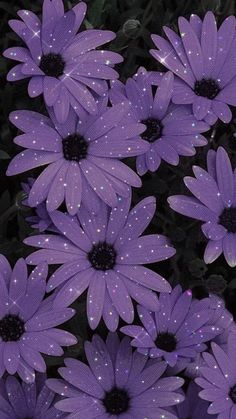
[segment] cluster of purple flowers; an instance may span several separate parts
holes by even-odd
[[[4,256],[0,257],[0,413],[2,419],[51,418],[188,419],[210,418],[231,419],[236,418],[236,368],[234,360],[236,348],[236,325],[219,297],[212,295],[199,301],[193,298],[190,290],[183,291],[179,285],[172,289],[167,279],[145,266],[174,257],[175,251],[168,238],[160,234],[144,234],[156,211],[155,197],[148,197],[132,206],[132,187],[141,187],[141,177],[148,171],[155,172],[161,164],[178,165],[180,156],[194,156],[196,147],[207,145],[207,140],[203,134],[219,119],[228,124],[232,117],[229,105],[236,106],[236,40],[235,17],[228,17],[218,29],[214,15],[209,11],[203,20],[193,14],[189,22],[183,17],[179,18],[179,34],[165,27],[166,39],[153,34],[155,49],[150,53],[170,71],[165,73],[149,72],[142,68],[124,84],[119,81],[114,65],[123,61],[119,54],[99,48],[116,37],[114,33],[104,30],[80,30],[86,11],[83,1],[65,13],[62,0],[44,0],[41,20],[32,11],[22,10],[18,12],[20,20],[10,20],[10,26],[25,43],[25,47],[14,47],[5,51],[4,56],[19,62],[8,74],[8,80],[13,81],[29,78],[28,93],[32,98],[43,94],[47,115],[25,110],[11,112],[10,121],[20,130],[14,142],[25,149],[10,161],[7,172],[10,176],[43,167],[39,175],[21,185],[26,195],[23,203],[36,211],[28,220],[40,233],[27,238],[25,244],[38,248],[24,260],[18,260],[12,270]],[[212,263],[222,252],[230,267],[236,266],[236,177],[226,150],[208,151],[207,170],[193,165],[195,178],[187,177],[183,180],[193,196],[171,196],[168,200],[172,209],[203,222],[202,231],[208,240],[204,256],[205,263]],[[95,334],[91,341],[84,344],[87,363],[71,358],[64,359],[65,366],[58,370],[61,378],[46,379],[46,363],[43,356],[62,356],[62,347],[77,344],[76,337],[59,327],[74,316],[75,310],[68,307],[85,292],[87,300],[87,315],[89,326],[94,331],[102,320],[109,331],[105,341]],[[135,156],[137,173],[122,159]],[[48,278],[48,265],[59,265]],[[36,265],[29,275],[27,265]]]

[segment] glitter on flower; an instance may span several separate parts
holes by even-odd
[[[132,352],[130,340],[126,337],[119,341],[118,335],[109,333],[105,344],[97,334],[93,337],[92,342],[85,342],[85,349],[88,365],[74,359],[65,359],[65,367],[59,368],[59,372],[64,380],[52,379],[47,380],[47,384],[51,389],[65,398],[54,405],[59,409],[70,414],[67,419],[78,417],[100,418],[118,418],[141,419],[145,417],[158,419],[160,418],[177,419],[176,415],[168,412],[166,408],[182,402],[185,396],[176,392],[183,384],[184,380],[178,377],[163,377],[167,365],[163,362],[154,362],[143,356],[136,351]]]
[[[152,71],[150,78],[147,73],[140,72],[132,79],[128,79],[125,87],[121,82],[117,81],[113,82],[110,92],[111,101],[115,104],[122,102],[128,99],[131,104],[130,118],[136,122],[140,122],[146,126],[146,130],[141,134],[141,138],[149,143],[148,151],[137,157],[136,163],[137,171],[140,175],[144,175],[148,170],[155,172],[158,168],[162,160],[172,165],[178,165],[179,161],[179,156],[193,156],[195,153],[195,147],[206,145],[207,141],[201,134],[210,128],[204,121],[197,121],[193,114],[190,106],[178,106],[171,104],[171,100],[173,88],[173,74],[169,72],[162,76],[157,73],[156,78],[158,85],[155,95],[153,94],[151,81],[154,77]]]
[[[197,353],[203,351],[206,347],[203,343],[212,339],[220,332],[220,328],[213,326],[208,326],[208,322],[212,312],[206,308],[192,311],[192,295],[189,290],[182,293],[181,287],[177,285],[170,294],[161,293],[159,298],[160,306],[159,311],[152,313],[142,306],[138,306],[138,314],[143,326],[136,325],[122,326],[121,331],[133,338],[131,344],[138,349],[139,352],[154,358],[164,358],[167,363],[170,367],[179,366],[184,369],[189,362],[196,357]]]
[[[163,38],[158,35],[153,35],[152,39],[158,50],[152,50],[150,51],[154,58],[175,74],[175,78],[173,98],[173,102],[177,104],[192,104],[194,114],[198,120],[204,119],[210,124],[214,124],[218,118],[226,123],[230,122],[232,115],[231,111],[228,105],[236,106],[236,49],[235,26],[235,18],[233,15],[226,18],[218,30],[215,18],[213,12],[208,12],[202,21],[197,15],[192,14],[189,23],[184,17],[180,17],[178,21],[180,36],[168,27],[163,28],[168,40]]]
[[[58,410],[53,405],[59,398],[45,385],[46,375],[37,373],[36,375],[35,382],[30,384],[22,383],[15,377],[9,376],[5,379],[0,380],[0,415],[1,419],[28,419],[32,418],[39,419],[62,419],[66,418],[66,414]]]
[[[9,48],[4,52],[4,56],[21,63],[11,69],[8,75],[8,81],[14,81],[29,78],[28,92],[31,98],[43,94],[46,106],[52,106],[59,122],[65,122],[68,116],[69,110],[71,107],[79,114],[85,110],[90,113],[97,113],[96,97],[103,95],[108,88],[107,81],[118,77],[118,73],[111,67],[115,64],[122,62],[123,58],[119,54],[109,51],[95,49],[109,42],[115,38],[115,34],[111,31],[90,29],[77,33],[84,19],[86,12],[86,4],[81,2],[65,14],[62,0],[44,0],[42,10],[42,22],[33,12],[26,10],[17,11],[21,20],[10,20],[9,24],[14,31],[26,44],[26,48],[20,47]]]
[[[53,224],[48,211],[47,212],[46,204],[47,203],[43,202],[37,206],[37,207],[33,209],[35,210],[35,214],[26,218],[26,221],[30,223],[32,228],[38,229],[40,233],[41,232],[48,231],[53,232],[57,232],[57,230]],[[26,198],[22,201],[22,204],[27,207],[30,207],[27,199],[31,189],[35,180],[32,178],[28,178],[28,179],[27,183],[21,183],[21,186],[23,190],[26,194]]]
[[[192,313],[202,310],[210,310],[211,314],[207,323],[207,325],[218,328],[221,332],[211,339],[211,342],[214,342],[218,344],[223,348],[227,345],[228,337],[231,332],[236,332],[236,326],[231,313],[226,309],[224,301],[218,296],[214,295],[210,295],[209,298],[205,298],[201,300],[194,300],[192,304]],[[200,372],[200,367],[205,365],[205,363],[201,353],[199,353],[193,361],[187,365],[185,372],[186,375],[192,378],[199,376]]]
[[[236,197],[235,193],[236,189],[236,179],[227,152],[220,146],[216,152],[211,149],[208,153],[208,167],[206,171],[197,166],[193,166],[193,170],[195,177],[184,177],[185,184],[194,197],[179,195],[169,197],[168,201],[172,209],[182,214],[192,218],[200,220],[205,223],[202,226],[202,231],[209,241],[206,247],[204,255],[204,259],[206,263],[212,263],[223,253],[227,262],[230,267],[236,267]]]
[[[53,307],[53,300],[52,296],[44,300],[46,285],[47,270],[47,265],[43,263],[37,266],[32,272],[28,279],[27,266],[23,259],[19,259],[12,271],[9,264],[4,256],[0,256],[0,357],[0,377],[2,377],[5,371],[12,375],[17,372],[23,381],[28,382],[33,382],[35,378],[34,370],[41,372],[46,372],[46,365],[41,353],[54,356],[61,356],[63,353],[61,346],[67,346],[74,345],[77,341],[75,337],[69,333],[56,327],[70,319],[76,312],[72,309],[57,309]]]
[[[211,415],[207,414],[208,404],[206,401],[201,399],[198,395],[200,388],[193,382],[191,382],[188,387],[187,391],[185,395],[185,400],[181,403],[177,405],[170,409],[171,412],[176,414],[177,417],[181,419],[216,419],[215,415]]]
[[[24,243],[41,249],[31,254],[27,259],[28,264],[37,264],[41,261],[46,261],[50,264],[64,264],[52,276],[49,280],[47,290],[50,291],[62,285],[55,298],[55,307],[66,307],[74,301],[88,288],[87,305],[87,313],[90,326],[95,330],[102,316],[109,330],[114,331],[118,328],[119,316],[127,323],[132,323],[134,316],[132,298],[152,310],[157,310],[159,306],[157,295],[153,291],[170,292],[171,288],[168,282],[161,276],[141,265],[168,259],[175,254],[175,249],[171,247],[168,240],[165,236],[156,234],[141,236],[153,217],[156,209],[155,197],[148,197],[137,204],[130,212],[130,198],[119,198],[118,206],[112,210],[104,205],[98,214],[92,215],[82,206],[77,217],[71,217],[58,211],[50,214],[54,224],[62,235],[40,235],[27,238]]]
[[[201,376],[194,381],[203,389],[199,394],[201,398],[210,402],[211,402],[208,408],[208,414],[216,414],[218,419],[232,419],[236,417],[236,368],[235,364],[236,342],[236,333],[230,333],[228,341],[228,346],[226,350],[224,350],[216,344],[212,342],[212,354],[206,352],[203,355],[205,362],[207,366],[201,367],[200,370]]]
[[[123,118],[129,111],[129,103],[119,104],[107,109],[107,98],[99,103],[99,113],[95,116],[84,114],[80,121],[74,112],[70,112],[67,122],[61,125],[56,121],[54,113],[50,111],[51,119],[35,112],[27,111],[18,111],[11,113],[10,119],[19,129],[25,133],[16,137],[14,142],[27,149],[14,157],[8,168],[7,174],[11,176],[42,166],[47,165],[34,183],[29,194],[28,202],[31,207],[36,207],[46,199],[47,209],[50,212],[58,208],[65,200],[68,212],[72,215],[76,214],[82,201],[89,211],[98,211],[101,200],[111,207],[117,206],[117,195],[126,196],[130,194],[130,186],[141,187],[141,181],[137,174],[119,160],[131,156],[136,156],[146,151],[148,147],[148,143],[140,139],[139,134],[146,128],[140,123],[123,123]]]

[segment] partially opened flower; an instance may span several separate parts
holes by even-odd
[[[214,343],[212,343],[212,354],[206,352],[203,355],[206,365],[206,366],[200,368],[201,377],[197,378],[195,381],[203,390],[198,394],[201,398],[210,402],[208,409],[208,414],[216,414],[218,419],[232,419],[236,417],[236,365],[235,361],[236,345],[236,334],[233,333],[229,335],[227,350],[224,351],[221,347]]]
[[[202,21],[198,16],[192,14],[189,23],[184,17],[180,17],[178,21],[180,36],[168,27],[163,27],[168,40],[163,38],[158,35],[153,35],[152,39],[158,50],[150,50],[153,57],[175,74],[175,78],[173,98],[173,102],[177,104],[192,104],[194,114],[198,120],[204,119],[211,124],[215,123],[218,118],[227,123],[231,120],[232,114],[228,105],[236,106],[236,49],[235,26],[235,17],[233,16],[226,18],[218,30],[216,21],[213,12],[208,12]]]
[[[0,380],[0,415],[1,419],[25,419],[29,418],[36,419],[59,419],[66,418],[66,414],[60,411],[53,406],[56,401],[60,398],[48,388],[45,383],[46,375],[37,373],[34,383],[27,383],[21,382],[15,377],[9,376],[5,379]]]
[[[179,156],[191,156],[195,154],[195,147],[206,145],[207,141],[201,134],[210,128],[205,122],[197,121],[190,106],[178,106],[171,104],[171,100],[173,91],[173,74],[169,72],[162,76],[157,73],[156,80],[159,86],[154,95],[152,89],[152,81],[154,77],[152,71],[150,78],[147,73],[139,72],[133,79],[129,78],[125,86],[119,81],[115,81],[112,88],[109,92],[112,102],[116,104],[128,99],[131,104],[130,117],[134,122],[141,122],[146,126],[146,130],[141,134],[141,138],[148,142],[149,146],[148,150],[137,158],[136,163],[137,171],[141,176],[149,170],[153,172],[157,170],[162,160],[172,165],[177,165],[179,162]]]
[[[129,111],[129,105],[123,103],[107,109],[105,100],[99,104],[99,113],[95,116],[84,114],[82,119],[78,119],[75,113],[71,111],[65,124],[56,123],[55,115],[51,112],[51,119],[35,112],[27,111],[16,111],[11,114],[10,119],[24,133],[15,138],[15,143],[27,149],[16,156],[11,162],[7,170],[7,175],[15,175],[40,166],[47,166],[38,177],[34,183],[29,193],[28,202],[31,207],[35,207],[46,200],[47,210],[50,212],[58,208],[65,199],[68,212],[73,215],[77,212],[82,201],[89,211],[98,211],[101,200],[113,207],[117,205],[117,195],[127,196],[130,192],[130,186],[141,186],[140,178],[126,165],[119,160],[129,156],[136,156],[143,153],[148,147],[148,143],[142,140],[137,136],[146,128],[141,124],[123,122],[123,118]]]
[[[217,259],[223,253],[226,260],[230,267],[236,266],[236,197],[235,193],[236,189],[236,178],[231,165],[227,152],[220,146],[215,153],[212,149],[208,153],[208,167],[206,171],[197,166],[193,166],[193,171],[196,177],[184,177],[185,184],[194,197],[179,195],[169,197],[168,201],[172,209],[182,214],[192,218],[200,220],[205,223],[202,226],[202,231],[209,241],[206,247],[204,255],[204,259],[206,263],[211,263]]]
[[[177,404],[183,401],[184,396],[176,391],[183,385],[184,379],[177,377],[163,377],[166,367],[165,362],[153,362],[136,352],[132,352],[129,339],[125,337],[120,342],[117,334],[109,334],[105,344],[99,336],[95,335],[91,342],[85,342],[85,351],[89,366],[75,359],[65,359],[65,367],[58,369],[63,380],[49,379],[46,384],[55,392],[66,398],[58,402],[54,405],[61,411],[70,413],[68,419],[83,417],[91,419],[100,418],[104,419],[113,418],[141,419],[145,418],[152,419],[177,419],[176,415],[168,412],[166,408]]]
[[[209,415],[207,412],[208,407],[208,403],[200,398],[198,394],[201,389],[193,382],[191,381],[185,394],[185,400],[181,403],[175,406],[170,409],[171,412],[176,414],[179,419],[216,419],[216,415]],[[166,419],[168,419],[168,415],[167,417]]]
[[[119,316],[127,322],[132,322],[134,316],[132,298],[152,310],[158,309],[159,305],[157,295],[152,291],[170,292],[171,288],[168,282],[161,276],[141,265],[168,259],[175,254],[175,250],[169,243],[168,239],[164,236],[156,234],[141,236],[143,232],[149,224],[155,212],[155,198],[149,197],[139,202],[129,213],[130,205],[130,198],[120,198],[117,207],[111,210],[105,205],[101,207],[101,211],[96,215],[90,215],[85,208],[81,207],[77,217],[73,218],[58,211],[51,214],[52,221],[62,235],[40,235],[27,238],[24,243],[42,249],[31,254],[27,259],[28,264],[37,264],[41,261],[46,261],[50,264],[63,264],[50,278],[46,290],[51,291],[63,284],[56,296],[54,303],[56,307],[64,307],[72,303],[88,288],[87,305],[88,320],[91,327],[96,328],[101,318],[103,318],[108,328],[113,331],[118,328]]]
[[[181,286],[176,286],[170,294],[161,293],[159,298],[160,308],[157,312],[151,312],[142,306],[138,306],[138,313],[142,326],[136,325],[122,326],[121,331],[134,339],[130,343],[139,350],[138,351],[153,358],[163,358],[170,367],[178,366],[177,368],[184,369],[189,362],[196,357],[197,353],[202,352],[206,347],[204,343],[211,340],[220,332],[220,327],[207,325],[212,312],[208,309],[192,310],[192,296],[190,291],[182,292]]]
[[[42,22],[33,12],[26,10],[21,10],[17,12],[21,20],[10,20],[9,24],[14,31],[26,43],[26,48],[20,47],[9,48],[4,52],[4,56],[20,62],[8,72],[8,81],[14,81],[29,78],[28,92],[31,97],[35,97],[43,93],[47,106],[52,106],[59,122],[65,122],[71,107],[80,115],[83,109],[90,113],[96,113],[97,108],[95,96],[100,96],[108,89],[107,80],[118,78],[118,74],[111,66],[124,60],[118,53],[102,50],[95,50],[115,38],[115,34],[110,31],[90,29],[77,33],[82,23],[86,13],[86,3],[80,2],[65,14],[62,0],[44,0],[42,10]]]
[[[26,216],[26,221],[29,222],[32,227],[39,230],[39,232],[50,231],[57,231],[57,230],[53,224],[46,206],[46,202],[41,202],[38,206],[34,208],[35,214],[30,216]],[[23,190],[26,194],[26,196],[22,203],[24,206],[29,207],[28,198],[31,188],[35,180],[32,178],[28,178],[28,182],[22,182],[21,185]]]
[[[44,300],[46,285],[47,269],[47,265],[43,263],[36,267],[28,278],[27,271],[27,265],[23,259],[19,259],[12,271],[4,256],[0,256],[0,378],[6,370],[9,374],[17,374],[26,382],[33,382],[35,378],[35,371],[46,372],[46,365],[41,353],[54,356],[60,356],[64,353],[61,346],[69,346],[75,344],[77,341],[75,337],[66,331],[58,329],[57,327],[71,318],[74,314],[74,310],[65,308],[57,309],[53,307],[53,299],[51,296]]]

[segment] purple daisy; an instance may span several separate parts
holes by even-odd
[[[40,233],[41,232],[48,231],[54,232],[57,232],[57,230],[53,224],[48,211],[47,212],[46,204],[47,203],[43,202],[37,206],[37,207],[33,209],[35,210],[35,214],[26,218],[26,221],[30,223],[32,228],[38,229]],[[23,190],[26,194],[26,198],[22,201],[22,204],[27,207],[30,207],[28,201],[28,196],[35,180],[36,179],[30,178],[29,177],[27,183],[21,183],[21,186]]]
[[[223,253],[227,262],[230,267],[236,266],[236,197],[235,193],[236,189],[236,180],[235,173],[232,169],[230,160],[227,153],[224,148],[219,147],[216,152],[212,150],[208,151],[207,161],[208,159],[207,171],[197,166],[193,166],[193,170],[195,177],[184,177],[185,184],[194,197],[179,195],[169,197],[168,200],[171,208],[180,213],[189,217],[203,221],[202,230],[207,239],[209,240],[204,253],[204,259],[206,263],[212,263]]]
[[[200,399],[198,395],[200,388],[192,381],[189,385],[185,395],[185,400],[181,403],[170,409],[171,412],[175,413],[178,418],[183,419],[216,419],[216,415],[210,415],[207,413],[208,405],[207,401]],[[168,419],[168,417],[165,418]]]
[[[4,52],[4,56],[21,63],[11,69],[8,75],[8,81],[14,81],[29,78],[28,92],[31,97],[35,97],[43,93],[46,106],[52,106],[59,122],[65,122],[71,107],[80,115],[83,109],[90,113],[96,113],[97,107],[95,96],[100,96],[108,89],[107,80],[118,78],[118,73],[111,66],[124,60],[119,54],[109,51],[95,49],[115,38],[115,34],[110,31],[90,29],[77,34],[86,14],[86,4],[81,2],[65,14],[62,0],[44,0],[42,10],[42,22],[33,12],[26,10],[21,10],[17,12],[21,20],[10,20],[9,24],[14,31],[26,43],[26,48],[20,47],[9,48]]]
[[[31,254],[27,259],[28,264],[37,264],[41,261],[46,261],[50,264],[63,264],[50,278],[47,287],[48,292],[62,285],[55,298],[54,307],[65,307],[72,303],[88,288],[87,305],[87,312],[89,323],[92,329],[96,328],[101,318],[103,318],[109,330],[114,331],[118,328],[119,316],[128,323],[132,323],[134,316],[133,305],[131,297],[151,310],[157,310],[159,306],[157,295],[154,291],[170,292],[171,288],[168,282],[161,276],[141,265],[168,259],[175,254],[175,249],[170,246],[168,239],[164,236],[156,234],[141,236],[143,232],[149,224],[155,212],[156,204],[154,197],[149,197],[139,202],[129,213],[130,205],[130,198],[119,198],[118,206],[111,210],[105,205],[101,206],[101,211],[95,215],[91,215],[83,206],[79,211],[78,216],[73,218],[58,211],[53,212],[51,216],[53,223],[62,235],[40,235],[27,238],[24,243],[41,249]]]
[[[207,325],[212,312],[208,309],[192,310],[192,295],[190,290],[183,292],[180,286],[176,286],[170,294],[165,293],[161,293],[159,298],[160,306],[160,310],[154,313],[139,305],[137,309],[142,326],[136,325],[122,326],[121,331],[134,339],[130,342],[141,354],[148,355],[153,358],[164,358],[167,364],[171,367],[176,367],[183,370],[189,362],[196,357],[197,353],[201,352],[206,349],[204,343],[215,337],[221,331],[218,327]]]
[[[223,300],[219,297],[215,295],[210,295],[209,298],[205,298],[201,300],[194,300],[192,304],[192,312],[198,311],[206,309],[210,309],[211,314],[207,323],[207,325],[218,328],[221,331],[211,341],[215,342],[221,346],[222,348],[226,347],[228,339],[230,333],[236,332],[236,326],[233,317],[229,311],[225,308],[225,304]],[[205,365],[205,362],[202,356],[202,353],[199,353],[193,361],[186,366],[185,374],[192,378],[199,376],[200,371],[200,367]]]
[[[129,118],[136,122],[140,122],[146,126],[146,130],[141,134],[141,138],[149,143],[148,151],[137,157],[136,163],[137,171],[142,176],[149,170],[153,172],[157,170],[162,160],[172,165],[177,165],[179,162],[179,156],[193,156],[195,153],[195,147],[206,145],[207,141],[201,134],[210,128],[204,121],[197,121],[193,114],[190,106],[178,106],[171,104],[173,88],[173,74],[169,72],[162,76],[157,72],[156,80],[158,87],[155,94],[153,93],[151,81],[154,77],[148,77],[148,73],[139,72],[133,79],[129,78],[125,86],[119,81],[114,82],[109,94],[112,101],[115,105],[128,99],[131,104],[131,109]]]
[[[176,415],[168,412],[166,408],[177,404],[183,401],[184,396],[176,391],[183,385],[184,379],[177,377],[163,377],[167,365],[163,362],[154,362],[143,356],[136,351],[132,352],[130,340],[126,337],[119,341],[118,335],[109,333],[105,344],[97,334],[93,337],[92,342],[85,342],[85,349],[88,365],[74,359],[65,359],[65,367],[58,369],[63,379],[48,379],[47,384],[52,390],[66,398],[54,404],[59,410],[70,413],[68,419],[83,417],[90,419],[106,418],[137,419],[159,419],[164,418],[177,419]]]
[[[26,382],[33,382],[35,378],[34,370],[41,372],[46,372],[46,365],[41,353],[54,356],[61,356],[63,353],[61,346],[67,346],[74,345],[77,341],[75,337],[69,333],[55,327],[70,319],[74,315],[75,311],[69,308],[65,308],[57,309],[53,307],[53,298],[49,297],[43,300],[45,294],[47,271],[47,265],[43,263],[36,267],[32,272],[28,279],[27,270],[27,265],[23,259],[19,259],[12,271],[7,260],[1,254],[0,259],[0,378],[6,370],[11,375],[17,373]]]
[[[136,156],[146,151],[148,147],[148,143],[140,139],[139,135],[145,128],[142,124],[123,122],[124,117],[129,111],[129,103],[119,104],[107,109],[107,98],[99,102],[99,113],[95,116],[84,114],[80,120],[72,110],[65,124],[58,124],[52,111],[51,119],[35,112],[27,111],[18,111],[11,113],[10,119],[15,126],[25,133],[14,138],[15,143],[28,149],[15,156],[9,165],[7,173],[9,176],[18,174],[37,167],[47,165],[33,185],[29,193],[28,202],[31,207],[36,207],[46,199],[47,209],[50,212],[58,208],[65,200],[68,212],[72,215],[76,214],[82,201],[89,211],[98,211],[101,200],[111,207],[117,206],[117,195],[126,196],[130,194],[130,186],[141,187],[141,180],[129,167],[119,160],[129,156]]]
[[[215,123],[218,118],[227,123],[231,120],[232,114],[228,105],[236,106],[236,49],[235,26],[235,17],[231,16],[224,20],[218,31],[215,18],[213,12],[208,12],[202,21],[197,15],[192,14],[189,23],[184,17],[180,17],[178,21],[180,36],[168,27],[164,27],[164,31],[168,40],[153,34],[152,39],[158,50],[152,50],[150,51],[154,58],[175,74],[175,78],[173,98],[173,102],[177,104],[192,104],[194,114],[198,120],[204,119],[211,124]]]
[[[30,384],[22,382],[22,383],[15,377],[9,376],[4,380],[0,380],[0,415],[1,419],[24,419],[28,418],[39,419],[49,419],[66,418],[66,414],[56,409],[53,405],[57,400],[59,398],[45,385],[46,375],[37,373],[36,375],[35,382]]]
[[[208,408],[208,414],[216,414],[218,419],[234,419],[236,416],[236,365],[235,361],[236,345],[236,333],[229,334],[228,346],[226,351],[216,344],[212,342],[212,354],[206,352],[203,355],[205,362],[207,366],[201,367],[200,370],[201,376],[194,381],[203,389],[199,394],[201,398],[210,402],[211,402]]]

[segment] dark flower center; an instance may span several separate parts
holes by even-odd
[[[228,232],[232,233],[236,233],[236,208],[225,208],[219,218],[219,223],[226,228]]]
[[[140,122],[146,125],[146,129],[141,135],[142,139],[143,139],[151,143],[160,138],[162,134],[162,131],[163,127],[160,121],[156,119],[150,118],[147,119]]]
[[[0,336],[4,342],[14,341],[18,341],[25,331],[24,324],[24,322],[16,315],[6,315],[5,317],[0,320]]]
[[[230,390],[229,395],[231,399],[233,402],[234,403],[236,404],[236,385],[234,385]]]
[[[72,134],[65,138],[62,142],[64,158],[67,160],[79,162],[87,157],[88,146],[89,146],[88,142],[83,137],[78,134]]]
[[[127,392],[127,391],[114,387],[111,391],[107,392],[103,400],[103,405],[105,406],[107,413],[117,415],[121,414],[128,411],[130,403],[130,398]]]
[[[196,94],[196,95],[204,97],[211,99],[213,99],[217,96],[220,91],[220,88],[218,82],[212,79],[208,79],[202,78],[204,79],[195,82],[195,85],[194,90]]]
[[[159,333],[156,339],[155,343],[158,348],[167,352],[171,352],[175,350],[176,349],[177,341],[175,337],[172,333],[164,332],[160,333]]]
[[[54,77],[58,77],[62,75],[64,70],[65,64],[65,62],[60,54],[50,53],[49,54],[43,55],[40,62],[40,69],[48,76]]]
[[[88,254],[88,258],[92,266],[97,270],[101,270],[105,271],[106,270],[113,269],[115,265],[116,261],[116,252],[113,246],[105,242],[99,242],[99,243],[93,246],[91,250]]]

